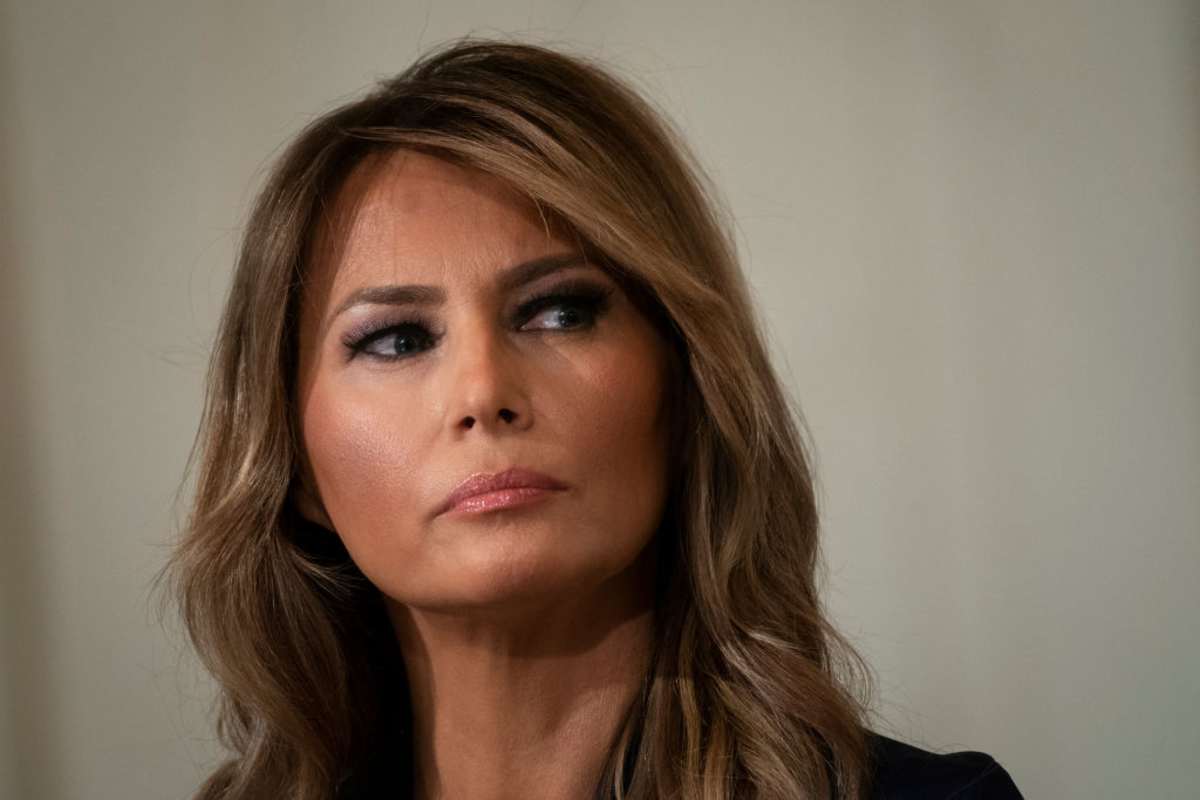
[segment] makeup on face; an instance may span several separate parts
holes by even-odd
[[[443,301],[430,299],[445,294],[430,292],[431,287],[390,285],[366,287],[354,293],[352,302],[346,309],[364,306],[384,306],[388,312],[365,318],[347,328],[340,336],[346,361],[361,357],[381,362],[395,362],[413,358],[436,347],[445,332],[429,308],[441,305]],[[569,332],[590,329],[607,310],[615,288],[609,281],[587,276],[561,280],[519,302],[508,315],[507,323],[515,330]]]
[[[356,565],[389,599],[411,606],[491,604],[509,597],[588,590],[628,568],[652,539],[666,501],[667,425],[662,409],[669,351],[657,330],[631,303],[617,280],[567,237],[549,230],[525,198],[495,179],[425,156],[409,156],[351,179],[358,196],[333,259],[314,267],[302,316],[298,399],[305,446],[322,504]]]

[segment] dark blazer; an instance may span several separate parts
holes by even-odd
[[[977,751],[963,751],[939,754],[873,732],[869,734],[875,763],[875,784],[870,800],[1024,800],[1007,771],[990,755]]]
[[[868,733],[874,767],[874,784],[869,800],[1024,800],[1007,771],[991,756],[977,750],[939,754],[869,731]],[[339,786],[338,800],[373,800],[403,796],[411,778],[410,766],[404,757],[398,760],[379,757],[388,750],[383,750],[372,759],[368,768],[350,776]]]

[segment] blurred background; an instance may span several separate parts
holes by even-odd
[[[726,199],[776,360],[814,436],[833,616],[879,673],[879,730],[933,750],[980,749],[995,755],[1029,798],[1194,798],[1200,724],[1200,2],[585,2],[94,2],[0,0],[0,508],[0,798],[187,798],[216,762],[208,682],[172,619],[159,623],[149,588],[187,507],[173,504],[200,413],[204,370],[246,209],[271,158],[308,120],[405,66],[427,47],[467,34],[521,38],[604,59],[678,122]]]

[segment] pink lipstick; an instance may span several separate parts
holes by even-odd
[[[467,478],[453,491],[440,508],[438,513],[477,513],[526,505],[544,499],[553,493],[568,488],[562,482],[536,471],[516,467],[499,473],[477,473]]]

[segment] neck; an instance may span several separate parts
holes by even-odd
[[[593,795],[610,749],[646,675],[653,644],[653,547],[628,570],[583,593],[549,598],[498,614],[435,611],[389,602],[389,611],[404,659],[412,705],[414,735],[415,798],[478,800],[537,797],[577,800]]]

